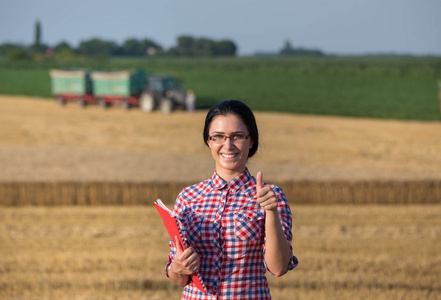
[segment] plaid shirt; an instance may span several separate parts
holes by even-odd
[[[230,182],[223,181],[215,172],[211,178],[182,190],[177,199],[173,210],[178,214],[181,228],[185,233],[185,243],[190,244],[199,255],[201,263],[199,273],[208,291],[207,295],[202,293],[191,283],[185,286],[182,295],[182,299],[271,299],[267,280],[264,274],[267,270],[264,260],[265,248],[265,213],[256,200],[256,181],[247,170]],[[279,187],[271,185],[278,198],[278,209],[283,230],[292,250],[292,235],[291,231],[292,221],[291,212],[284,193]],[[166,268],[166,276],[173,261],[176,250],[170,239],[170,251]],[[288,270],[293,269],[298,263],[296,257],[292,255]]]

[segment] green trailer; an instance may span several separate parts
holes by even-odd
[[[159,76],[143,71],[100,71],[96,70],[92,71],[78,70],[51,70],[50,73],[52,85],[52,93],[61,105],[65,105],[68,100],[74,100],[78,102],[80,106],[84,106],[88,103],[97,103],[103,108],[118,104],[127,109],[134,106],[139,107],[145,112],[150,112],[158,108],[164,113],[169,113],[178,107],[185,108],[185,92],[180,88],[179,79],[169,76]]]
[[[90,72],[85,70],[59,70],[53,69],[50,70],[51,84],[52,93],[56,99],[59,104],[63,106],[69,101],[76,101],[80,106],[84,106],[88,102],[93,102],[94,100],[93,96],[92,83],[90,76]]]
[[[126,108],[133,106],[139,106],[139,102],[140,96],[146,88],[147,80],[147,73],[143,71],[132,72],[128,71],[92,71],[90,77],[91,75],[93,90],[93,94],[99,105],[104,108],[113,104],[119,104]]]

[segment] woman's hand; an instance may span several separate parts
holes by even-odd
[[[263,187],[262,172],[258,172],[256,177],[257,191],[257,200],[261,207],[265,209],[266,213],[265,220],[265,226],[266,246],[265,259],[268,270],[276,276],[281,276],[287,272],[292,253],[291,254],[291,249],[283,230],[278,212],[278,201],[275,192],[268,186]]]
[[[196,273],[199,269],[200,265],[200,260],[198,255],[194,249],[190,247],[184,250],[180,245],[177,237],[175,235],[176,254],[172,266],[172,271],[176,274],[180,276],[189,275]]]
[[[276,195],[272,188],[268,186],[263,187],[263,177],[262,172],[258,171],[256,178],[257,188],[257,201],[260,205],[263,208],[267,211],[277,212],[278,203]]]

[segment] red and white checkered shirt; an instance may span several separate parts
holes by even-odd
[[[241,174],[230,182],[223,181],[215,172],[211,178],[182,190],[177,199],[173,210],[179,217],[180,224],[185,234],[186,243],[191,245],[198,254],[201,262],[199,273],[208,291],[207,295],[198,290],[191,282],[185,286],[182,295],[182,299],[271,299],[267,280],[264,274],[267,270],[264,260],[265,248],[265,213],[256,200],[256,180],[247,169]],[[284,193],[278,186],[270,185],[278,197],[278,211],[284,233],[291,247],[292,237],[292,215]],[[173,261],[176,250],[170,239],[170,251],[166,268],[166,276]],[[293,269],[298,263],[297,258],[292,255],[288,270]]]

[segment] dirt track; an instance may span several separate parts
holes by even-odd
[[[49,99],[0,96],[0,181],[86,181],[198,181],[211,175],[214,167],[211,157],[201,138],[203,123],[206,111],[199,111],[193,114],[182,112],[164,115],[158,112],[146,114],[137,109],[127,112],[115,107],[105,111],[93,106],[81,109],[72,103],[62,109]],[[294,180],[301,179],[320,180],[341,179],[345,180],[372,179],[441,179],[441,122],[403,122],[399,121],[325,117],[270,113],[256,113],[261,136],[261,147],[256,156],[249,161],[249,168],[253,174],[262,169],[265,180]]]

